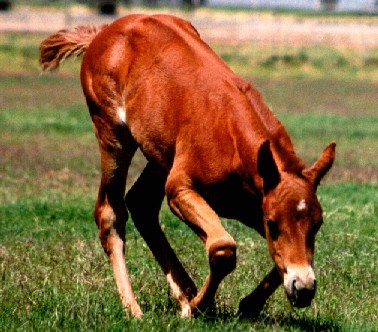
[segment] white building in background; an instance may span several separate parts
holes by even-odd
[[[334,9],[340,11],[374,11],[378,10],[378,0],[207,0],[206,3],[210,6],[241,6],[255,8],[277,8],[310,9],[314,10],[325,9]]]

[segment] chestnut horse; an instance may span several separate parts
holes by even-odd
[[[101,243],[111,262],[117,287],[124,307],[135,317],[140,317],[142,312],[134,296],[125,263],[125,224],[130,213],[136,227],[148,245],[162,269],[184,317],[205,310],[212,305],[218,285],[236,266],[236,242],[222,226],[219,216],[238,220],[255,230],[266,239],[275,266],[252,293],[241,301],[239,309],[241,314],[257,314],[274,290],[282,283],[289,299],[295,307],[309,306],[316,290],[313,260],[315,236],[322,223],[322,210],[316,195],[316,189],[323,177],[331,167],[335,156],[335,142],[326,147],[321,156],[309,169],[296,156],[289,134],[268,108],[257,91],[248,83],[234,73],[209,47],[190,23],[170,15],[130,15],[98,28],[85,26],[60,31],[44,40],[40,47],[40,63],[44,70],[55,70],[67,57],[84,53],[81,70],[82,85],[99,144],[102,176],[95,211],[95,216]],[[199,291],[177,258],[160,227],[158,215],[165,195],[172,211],[194,231],[204,243],[210,266],[210,273]],[[127,170],[138,146],[148,160],[147,166],[125,197]]]

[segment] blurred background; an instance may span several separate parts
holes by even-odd
[[[30,0],[0,0],[0,29],[11,31],[51,31],[74,24],[96,23],[100,21],[115,19],[107,16],[124,15],[136,9],[155,9],[170,11],[186,10],[192,13],[191,18],[205,36],[216,37],[215,32],[206,32],[211,28],[215,29],[226,38],[233,38],[249,40],[273,37],[274,32],[285,38],[288,30],[296,30],[296,33],[304,35],[303,42],[310,36],[318,41],[334,34],[343,35],[343,41],[348,42],[347,35],[353,34],[350,38],[355,44],[357,38],[360,43],[370,38],[372,43],[377,31],[369,22],[364,27],[358,26],[349,27],[323,23],[320,27],[303,23],[303,26],[292,26],[292,21],[288,25],[280,20],[273,19],[262,26],[260,21],[256,21],[256,12],[260,13],[272,11],[301,14],[319,13],[330,16],[336,13],[338,17],[350,15],[375,17],[378,13],[378,0],[297,0],[293,1],[283,0],[238,0],[234,1],[226,0]],[[208,16],[203,17],[203,12],[213,10],[219,9],[237,11],[242,11],[246,16],[228,15],[218,16],[216,20],[212,19]],[[268,32],[265,26],[268,25]]]
[[[345,125],[358,131],[359,126],[372,125],[372,120],[366,117],[377,117],[378,47],[378,0],[235,0],[75,0],[0,0],[0,84],[4,87],[0,93],[0,107],[3,115],[10,110],[15,113],[14,107],[28,107],[28,103],[45,107],[54,101],[58,104],[85,106],[82,99],[78,74],[80,62],[69,62],[64,65],[59,75],[48,78],[57,83],[63,76],[69,90],[53,90],[47,95],[38,63],[38,45],[43,38],[60,29],[80,25],[98,25],[111,22],[118,17],[133,13],[168,13],[180,16],[192,22],[204,40],[239,74],[254,84],[263,94],[269,106],[286,125],[293,136],[299,152],[306,162],[312,162],[318,155],[313,146],[320,151],[326,140],[335,140],[349,142],[339,148],[339,172],[329,175],[339,180],[378,181],[378,160],[375,136],[365,137],[366,132],[346,135]],[[301,120],[308,125],[317,121],[320,127],[304,129],[298,133],[298,124]],[[29,80],[15,82],[13,78],[21,76]],[[369,143],[364,150],[360,149],[362,143]],[[319,117],[312,122],[307,119],[312,116]],[[350,144],[351,137],[360,141]],[[337,125],[345,121],[336,133]],[[310,139],[315,136],[318,144]]]

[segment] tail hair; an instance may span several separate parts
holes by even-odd
[[[98,27],[92,26],[78,26],[71,29],[67,29],[61,30],[42,41],[39,50],[39,62],[43,71],[52,71],[57,70],[60,64],[68,58],[72,56],[78,57],[85,52],[92,41],[95,37],[106,25]]]

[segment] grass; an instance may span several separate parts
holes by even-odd
[[[177,305],[171,297],[163,274],[130,220],[127,225],[127,261],[136,295],[146,315],[141,321],[132,320],[124,312],[120,303],[109,264],[99,242],[92,212],[100,176],[97,146],[81,93],[78,77],[78,62],[68,63],[57,76],[39,76],[36,59],[36,46],[42,36],[1,34],[0,59],[8,65],[0,67],[0,331],[81,330],[106,331],[273,331],[378,331],[376,304],[378,294],[378,248],[377,233],[378,207],[377,180],[378,123],[376,109],[378,97],[376,66],[369,75],[360,64],[354,70],[347,70],[339,77],[321,70],[305,70],[310,62],[314,63],[315,53],[306,50],[307,57],[300,56],[302,63],[295,63],[279,58],[268,64],[260,64],[269,58],[268,53],[257,60],[252,57],[253,47],[217,45],[226,59],[262,91],[269,105],[288,129],[302,158],[309,164],[316,159],[328,142],[335,139],[338,143],[336,164],[325,184],[318,189],[324,210],[325,223],[317,237],[315,265],[319,288],[313,305],[308,309],[291,309],[281,287],[272,297],[257,320],[240,321],[235,315],[240,299],[252,291],[272,265],[266,249],[266,243],[253,231],[236,222],[224,220],[225,226],[238,242],[238,268],[222,284],[217,294],[216,314],[212,317],[201,316],[192,320],[183,320],[178,317]],[[198,285],[203,281],[208,270],[204,249],[199,239],[181,222],[174,218],[165,204],[161,214],[162,226],[176,252]],[[136,178],[143,165],[143,159],[139,154],[131,167],[131,181]],[[244,70],[244,62],[251,63],[251,69]],[[326,52],[323,56],[324,63],[330,61]],[[250,78],[253,72],[260,73]]]
[[[203,317],[190,321],[178,319],[176,305],[168,295],[168,288],[163,276],[132,223],[127,223],[128,244],[127,257],[132,280],[138,298],[147,316],[140,322],[129,320],[124,314],[118,299],[109,266],[100,246],[91,214],[92,199],[84,195],[80,198],[31,199],[3,206],[1,210],[1,255],[2,297],[0,330],[135,330],[167,330],[170,325],[172,330],[262,330],[302,330],[306,329],[327,330],[374,331],[377,318],[375,299],[378,294],[377,271],[378,244],[375,237],[378,206],[375,185],[338,184],[321,187],[319,194],[325,210],[325,224],[317,238],[316,269],[319,287],[315,303],[311,308],[304,310],[295,310],[290,307],[281,289],[276,292],[257,321],[238,321],[234,316],[240,298],[248,293],[259,281],[271,265],[264,243],[255,233],[234,222],[225,222],[228,229],[239,243],[239,267],[222,285],[217,295],[218,313],[213,319]],[[185,265],[198,283],[203,279],[208,268],[199,242],[190,231],[164,208],[162,216],[164,230]],[[193,243],[199,245],[198,249],[193,248]]]

